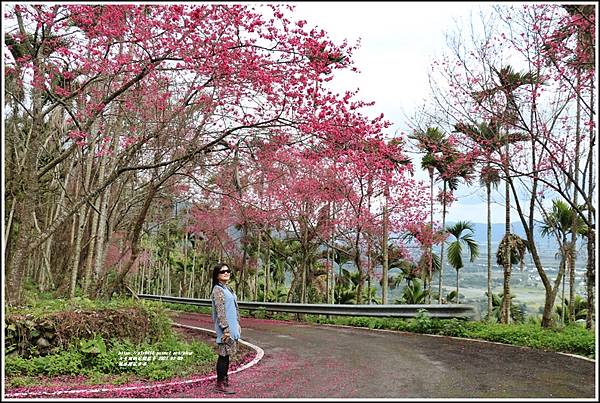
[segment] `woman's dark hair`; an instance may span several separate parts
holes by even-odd
[[[224,263],[220,262],[222,263],[218,263],[213,267],[212,278],[212,288],[214,288],[219,282],[218,278],[219,274],[219,272],[223,267],[228,266],[226,263]]]

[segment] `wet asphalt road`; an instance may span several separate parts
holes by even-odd
[[[228,397],[241,398],[481,398],[595,398],[595,362],[555,353],[504,345],[400,332],[378,331],[356,328],[310,325],[293,322],[275,321],[241,318],[243,339],[262,348],[266,354],[258,364],[233,375],[231,380],[237,393]],[[170,398],[223,398],[212,390],[212,382],[208,382],[163,397]],[[175,322],[186,325],[213,328],[209,315],[185,313],[174,316]]]

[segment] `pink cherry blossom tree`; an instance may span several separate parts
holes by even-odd
[[[592,15],[577,8],[571,9],[555,5],[496,7],[497,25],[485,24],[480,32],[471,32],[471,37],[464,41],[465,35],[451,37],[449,42],[451,54],[434,63],[432,81],[434,88],[433,100],[437,107],[435,114],[445,126],[458,128],[457,143],[469,149],[479,148],[485,166],[497,166],[504,174],[503,178],[507,186],[506,201],[507,210],[511,198],[526,233],[526,243],[546,292],[546,299],[542,321],[543,326],[550,326],[552,309],[563,271],[552,281],[541,264],[533,235],[535,226],[539,225],[534,218],[537,212],[543,214],[547,206],[544,200],[548,194],[558,194],[566,200],[590,226],[594,227],[593,218],[586,212],[593,209],[591,192],[582,185],[581,177],[591,178],[593,147],[595,141],[594,112],[583,103],[593,94],[593,62],[590,57],[590,38],[594,37],[595,21]],[[497,129],[497,136],[473,142],[473,137],[466,134],[465,127],[476,127],[482,121]],[[519,261],[522,257],[519,247],[508,242],[503,252]],[[587,113],[589,131],[584,134],[579,123]],[[578,194],[586,203],[582,206],[573,204],[574,194]],[[527,193],[529,202],[525,206],[520,195]],[[507,148],[511,138],[520,141]],[[508,262],[505,266],[505,274],[511,274]],[[491,153],[486,152],[493,148],[504,151]],[[588,256],[588,267],[593,259]],[[505,295],[506,309],[509,298]]]

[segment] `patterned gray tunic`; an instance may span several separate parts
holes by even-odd
[[[219,287],[215,287],[213,291],[213,297],[215,304],[215,308],[218,322],[221,327],[227,327],[228,324],[226,316],[225,303],[225,298],[223,290]],[[238,341],[236,341],[231,338],[230,337],[226,343],[217,343],[217,351],[219,355],[223,356],[236,354],[238,351]],[[236,311],[237,314],[238,324],[240,320],[239,315],[239,310]]]

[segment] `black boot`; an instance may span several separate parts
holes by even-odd
[[[225,384],[225,380],[217,380],[216,383],[215,387],[215,391],[220,392],[226,394],[235,394],[235,391],[232,390],[228,388],[229,387]]]
[[[229,379],[228,375],[226,375],[224,379],[224,385],[227,389],[230,386]]]

